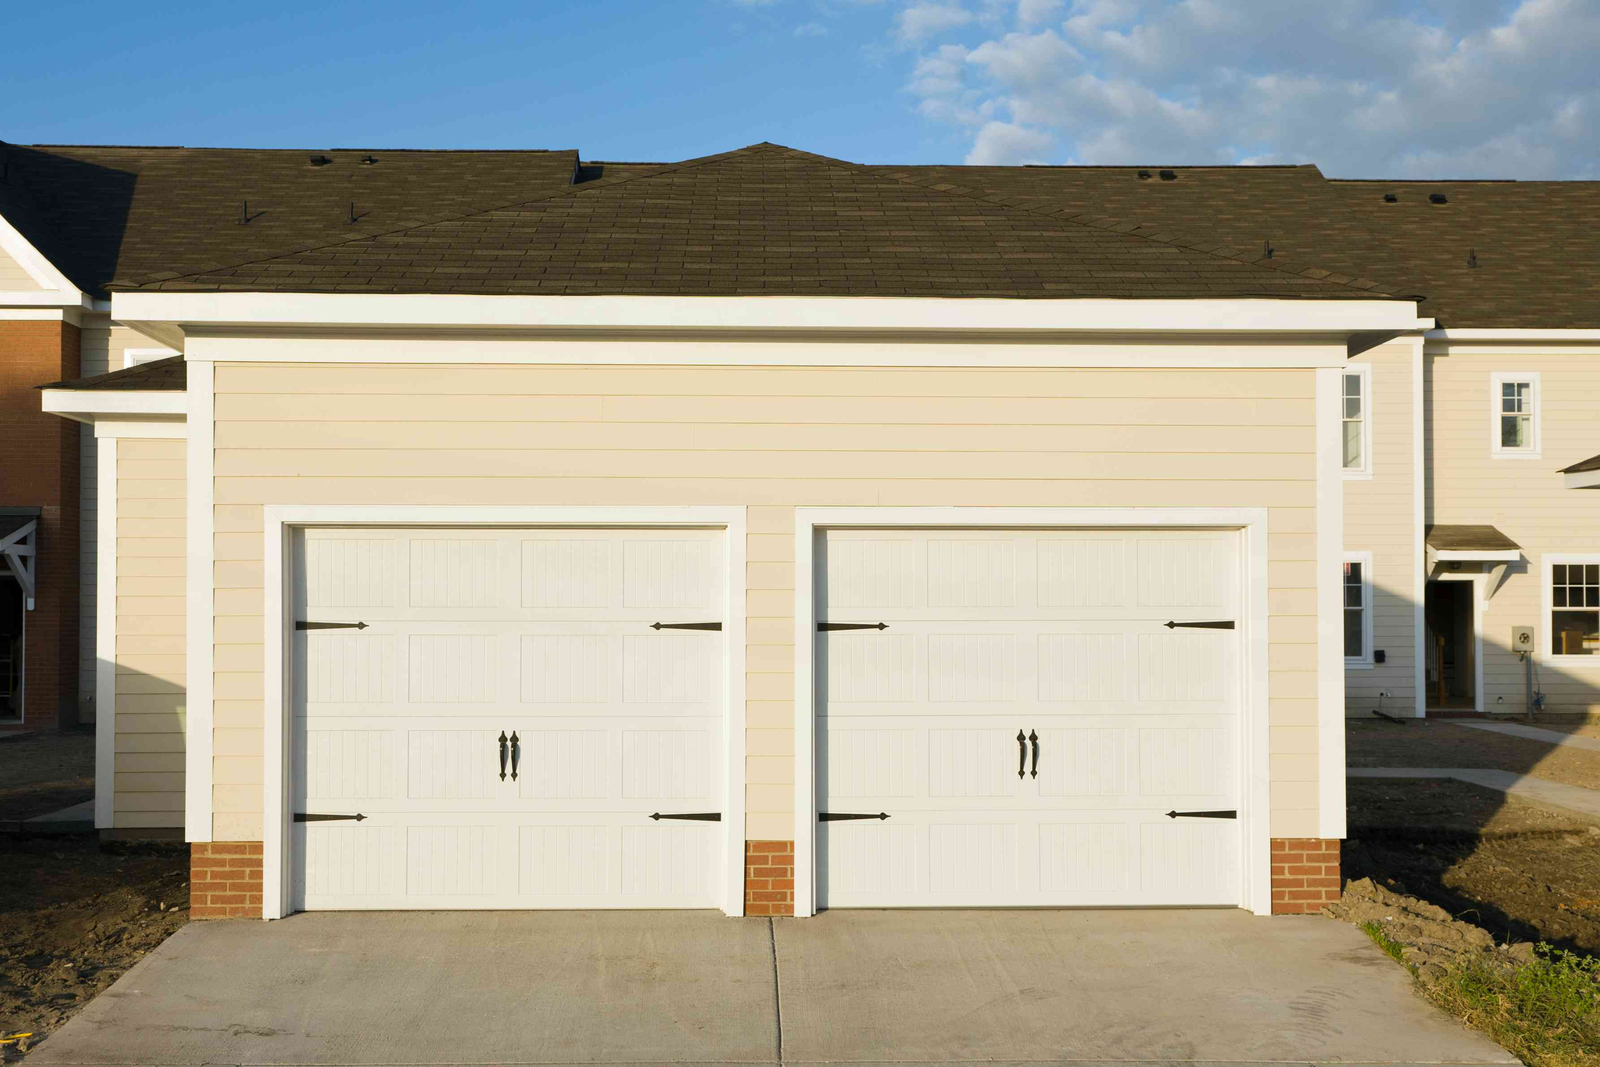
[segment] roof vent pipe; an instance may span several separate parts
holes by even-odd
[[[1467,266],[1474,269],[1478,268],[1479,264],[1476,254],[1475,249],[1469,249],[1469,253],[1467,259]]]

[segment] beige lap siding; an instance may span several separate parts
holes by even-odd
[[[1391,694],[1381,702],[1385,712],[1409,715],[1415,711],[1415,546],[1413,356],[1411,343],[1381,346],[1352,361],[1351,366],[1370,366],[1369,416],[1372,421],[1371,478],[1351,478],[1344,483],[1345,550],[1372,553],[1373,649],[1385,651],[1386,663],[1348,669],[1346,676],[1346,708],[1349,715],[1370,718],[1372,710],[1379,707],[1379,692]]]
[[[1524,666],[1510,647],[1512,626],[1534,625],[1539,648],[1537,685],[1547,695],[1546,711],[1561,713],[1600,712],[1600,656],[1550,658],[1550,623],[1543,610],[1543,565],[1546,554],[1590,554],[1600,559],[1600,490],[1567,490],[1558,469],[1600,453],[1595,412],[1600,409],[1600,365],[1591,355],[1438,354],[1432,348],[1426,365],[1430,383],[1431,507],[1428,521],[1443,524],[1492,524],[1520,545],[1526,562],[1513,568],[1483,611],[1484,711],[1521,714],[1525,699]],[[1491,374],[1504,371],[1538,373],[1542,411],[1542,446],[1539,458],[1492,458],[1491,453]]]
[[[1269,515],[1272,836],[1305,838],[1317,833],[1313,371],[970,370],[767,368],[218,364],[215,377],[216,766],[214,831],[219,840],[261,840],[262,611],[262,508],[263,504],[594,505],[748,505],[747,839],[783,841],[794,839],[793,527],[795,506],[1103,506],[1268,507]],[[223,760],[225,734],[239,758]]]
[[[117,441],[116,678],[114,828],[181,828],[184,823],[185,635],[185,441],[126,438]]]

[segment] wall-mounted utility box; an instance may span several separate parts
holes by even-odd
[[[1533,626],[1512,626],[1512,648],[1513,652],[1530,653],[1535,650],[1535,631]]]

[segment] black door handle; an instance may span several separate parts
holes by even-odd
[[[1031,776],[1036,778],[1038,774],[1040,747],[1039,739],[1036,731],[1030,731],[1029,740],[1032,746],[1032,756],[1033,760],[1032,765]]]
[[[1020,728],[1016,739],[1019,746],[1019,761],[1018,776],[1020,780],[1024,777],[1027,757],[1026,739],[1024,734]]]
[[[517,734],[514,730],[510,736],[511,756],[511,780],[516,781],[518,777],[518,769],[520,761],[520,742]]]
[[[500,778],[503,782],[506,778],[506,771],[508,755],[508,738],[503,730],[498,739],[499,748]]]

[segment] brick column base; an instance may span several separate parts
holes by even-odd
[[[1271,839],[1271,860],[1272,914],[1298,914],[1315,913],[1328,904],[1337,902],[1341,896],[1340,840],[1336,839]]]
[[[262,913],[263,871],[263,844],[259,842],[211,842],[191,844],[190,919],[260,918]]]
[[[794,915],[794,841],[746,841],[745,910],[748,916]]]

